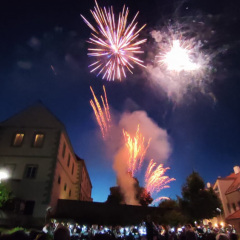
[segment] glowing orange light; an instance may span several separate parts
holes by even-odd
[[[91,107],[92,106],[96,119],[101,131],[102,135],[102,136],[104,139],[107,135],[109,131],[111,124],[111,118],[109,106],[108,104],[106,91],[104,86],[103,85],[104,96],[105,97],[101,96],[101,99],[104,111],[102,108],[92,88],[93,87],[90,87],[93,97],[93,101],[91,98],[90,103]]]
[[[133,177],[137,171],[141,168],[145,155],[150,143],[150,139],[149,139],[147,144],[145,143],[145,139],[141,133],[138,125],[136,133],[134,137],[131,137],[129,133],[127,131],[123,130],[124,140],[125,138],[125,144],[128,150],[129,155],[128,162],[128,171]]]
[[[163,164],[159,164],[156,168],[156,164],[152,159],[149,164],[145,174],[145,187],[148,193],[149,191],[151,195],[160,191],[163,189],[171,187],[168,185],[166,185],[170,182],[176,180],[173,178],[169,178],[169,176],[164,176],[165,172],[170,168],[165,168],[164,169]]]

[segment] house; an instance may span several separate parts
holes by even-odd
[[[216,192],[220,199],[222,203],[224,215],[224,217],[227,223],[232,224],[236,228],[237,232],[240,232],[240,169],[239,165],[234,167],[234,172],[229,175],[230,176],[223,177],[219,177],[216,181],[213,187],[214,191]]]
[[[3,121],[0,125],[0,169],[8,170],[9,178],[6,182],[13,193],[13,195],[19,202],[19,208],[15,210],[16,214],[15,219],[19,218],[19,225],[29,221],[37,223],[43,222],[49,211],[54,212],[56,208],[58,199],[62,199],[92,201],[91,195],[92,185],[84,160],[78,157],[74,151],[64,126],[42,103],[38,103]]]

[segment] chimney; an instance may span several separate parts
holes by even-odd
[[[234,173],[237,174],[240,172],[240,167],[238,166],[234,166],[233,170],[234,168]]]

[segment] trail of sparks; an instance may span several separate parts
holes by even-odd
[[[137,24],[136,19],[139,13],[139,11],[128,25],[128,21],[129,10],[124,5],[122,12],[119,13],[118,19],[116,21],[112,6],[108,9],[99,7],[99,6],[96,0],[94,10],[90,10],[91,13],[98,27],[94,27],[85,17],[81,15],[84,21],[93,32],[87,42],[94,46],[88,49],[88,56],[97,58],[98,59],[89,66],[92,68],[90,72],[98,71],[97,75],[102,74],[102,78],[108,80],[108,81],[117,79],[121,80],[123,76],[126,77],[126,72],[127,70],[132,73],[133,64],[137,64],[143,67],[145,67],[142,60],[135,56],[135,55],[144,53],[141,49],[140,45],[148,41],[145,39],[138,40],[139,34],[146,25],[144,25],[137,30]]]
[[[150,144],[151,139],[148,140],[147,144],[145,143],[145,139],[141,133],[140,131],[139,124],[137,128],[136,135],[133,137],[131,137],[129,133],[127,131],[123,130],[124,140],[125,138],[125,144],[128,150],[129,155],[128,162],[128,172],[132,175],[130,176],[134,176],[137,171],[140,170],[143,161],[147,150]]]
[[[152,205],[153,205],[163,200],[168,200],[171,198],[167,197],[159,197],[155,199],[154,200],[151,204]]]
[[[111,118],[110,111],[107,98],[106,90],[104,86],[103,85],[104,96],[105,97],[101,96],[102,106],[103,104],[103,110],[102,108],[92,88],[93,87],[90,87],[93,97],[94,98],[90,100],[90,105],[92,106],[96,119],[101,131],[103,139],[105,139],[108,133],[111,126]]]
[[[149,164],[146,171],[145,176],[145,187],[148,193],[149,191],[152,196],[154,194],[152,193],[157,193],[163,189],[171,187],[168,185],[166,185],[170,182],[176,180],[173,178],[169,178],[169,177],[164,175],[165,173],[169,168],[165,168],[164,169],[163,164],[159,164],[156,168],[156,162],[152,161],[154,160],[152,159]],[[157,198],[160,200],[162,199]],[[157,200],[156,198],[155,202]]]

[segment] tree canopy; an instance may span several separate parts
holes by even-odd
[[[4,204],[8,201],[10,197],[10,193],[6,186],[2,183],[0,183],[0,208],[2,208]]]
[[[182,198],[179,199],[180,208],[182,209],[183,214],[184,214],[188,217],[189,221],[196,221],[201,220],[205,218],[209,219],[214,217],[218,215],[217,208],[221,208],[221,203],[218,197],[212,188],[206,189],[205,188],[205,184],[203,180],[197,172],[194,172],[188,176],[186,182],[182,188]]]

